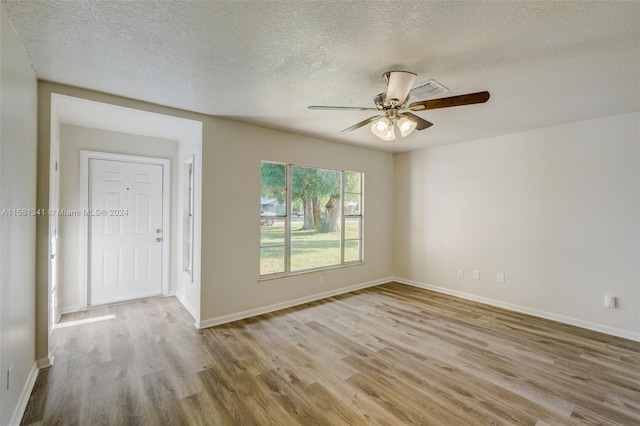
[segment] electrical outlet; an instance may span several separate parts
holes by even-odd
[[[498,272],[497,275],[497,282],[500,283],[505,283],[505,273],[503,272]]]
[[[616,298],[615,296],[605,295],[604,298],[604,306],[607,308],[616,308]]]
[[[458,269],[457,272],[457,277],[460,278],[464,278],[464,270],[462,269]]]
[[[324,284],[324,276],[320,275],[322,276],[319,276],[319,284],[322,284],[320,285]]]

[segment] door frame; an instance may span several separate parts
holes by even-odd
[[[163,158],[147,157],[94,151],[80,150],[80,184],[79,205],[80,211],[89,211],[89,160],[94,159],[158,165],[163,166],[163,180],[162,184],[163,204],[163,231],[162,250],[162,258],[161,289],[162,295],[167,296],[169,292],[170,264],[170,237],[171,233],[170,224],[170,160]],[[80,250],[79,309],[84,309],[88,307],[88,289],[90,284],[89,257],[90,244],[89,237],[89,217],[81,214],[82,224],[80,234],[80,243],[84,250]]]
[[[52,137],[50,141],[49,182],[49,212],[53,211],[53,214],[49,214],[48,233],[48,316],[48,332],[49,336],[53,332],[54,326],[60,319],[60,311],[57,303],[57,299],[59,284],[58,280],[59,276],[59,263],[58,259],[59,247],[58,241],[59,235],[59,221],[57,212],[59,208],[59,192],[60,184],[59,165],[60,143],[56,138]]]

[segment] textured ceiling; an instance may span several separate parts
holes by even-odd
[[[451,90],[445,97],[488,89],[492,98],[485,104],[428,111],[417,114],[434,123],[432,127],[391,143],[399,151],[423,148],[640,110],[640,2],[494,2],[254,1],[1,1],[21,40],[39,78],[269,127],[377,149],[388,149],[390,143],[380,141],[365,127],[348,134],[339,131],[373,114],[369,112],[307,111],[307,105],[373,106],[372,97],[386,88],[381,74],[394,68],[417,72],[416,84],[433,78]]]

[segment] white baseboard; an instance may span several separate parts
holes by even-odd
[[[407,285],[437,292],[502,308],[509,310],[563,323],[627,339],[636,341],[640,341],[640,333],[636,333],[626,330],[612,327],[575,318],[510,303],[468,293],[406,279],[395,277],[392,281]]]
[[[25,411],[31,394],[36,381],[39,369],[38,366],[38,362],[34,362],[34,363],[24,386],[11,420],[9,424],[12,426],[18,426],[21,421]]]
[[[189,303],[182,293],[176,291],[174,295],[181,303],[194,319],[196,328],[200,328],[199,325],[199,311]]]
[[[39,359],[36,361],[36,365],[38,369],[39,370],[51,367],[53,364],[53,357],[46,357],[44,358]]]
[[[347,293],[366,288],[375,286],[393,281],[392,277],[354,285],[308,296],[253,309],[204,320],[196,324],[199,329],[206,328],[252,317],[292,307],[319,300]]]

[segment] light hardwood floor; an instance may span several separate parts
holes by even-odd
[[[287,424],[316,425],[415,424],[423,425],[504,424],[547,425],[581,424],[640,425],[640,343],[635,342],[394,283],[392,283],[201,331],[194,329],[191,318],[175,298],[159,298],[100,308],[63,316],[62,324],[110,315],[115,318],[58,328],[52,335],[55,366],[40,372],[22,424],[65,425],[248,425]]]

